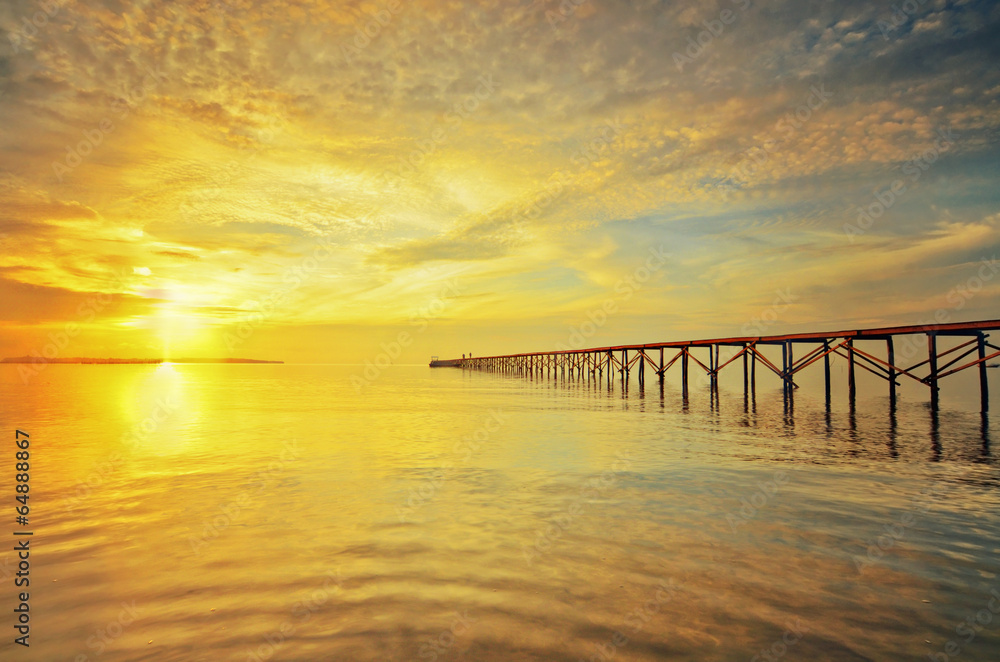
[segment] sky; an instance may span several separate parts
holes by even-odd
[[[1000,3],[967,1],[845,2],[794,0],[449,2],[179,1],[3,1],[0,10],[0,356],[231,357],[358,363],[386,355],[396,362],[613,344],[998,318],[1000,250]]]

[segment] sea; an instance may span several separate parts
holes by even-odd
[[[754,394],[746,394],[737,380],[712,387],[699,379],[685,397],[675,379],[620,382],[620,376],[513,375],[420,365],[393,365],[365,378],[364,366],[166,364],[158,365],[51,365],[28,377],[14,365],[0,365],[0,434],[6,438],[0,466],[2,558],[2,660],[366,661],[939,660],[1000,660],[1000,383],[993,388],[991,414],[981,414],[977,381],[943,386],[941,408],[931,409],[925,386],[903,389],[893,407],[884,385],[865,382],[853,407],[837,372],[830,405],[814,379],[786,399],[776,379],[760,374]],[[28,440],[26,472],[17,468],[17,440]],[[28,647],[16,642],[27,612]]]

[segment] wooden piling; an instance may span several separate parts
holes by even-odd
[[[711,386],[713,391],[718,391],[718,372],[720,364],[720,345],[715,343],[713,352],[714,354],[714,362],[712,368],[712,375]]]
[[[888,373],[890,404],[891,409],[895,410],[896,406],[896,375],[894,357],[894,346],[893,339],[891,336],[886,339],[887,347],[887,362],[889,365],[887,369]]]
[[[937,410],[939,405],[938,382],[938,370],[937,357],[936,334],[932,332],[927,334],[928,344],[928,355],[929,367],[928,384],[931,390],[931,406],[933,410]]]
[[[978,358],[979,362],[978,366],[980,379],[981,401],[981,412],[986,413],[989,407],[989,392],[987,376],[986,357],[985,348],[986,350],[986,335],[983,333],[978,333]]]
[[[708,348],[708,374],[710,381],[710,392],[714,392],[714,375],[715,363],[713,346],[710,345]]]
[[[682,363],[682,390],[683,398],[687,400],[688,394],[688,365],[689,359],[687,347],[683,348]]]
[[[788,341],[786,341],[781,344],[782,354],[782,375],[783,396],[787,401],[788,393],[788,384],[787,377],[789,369],[788,364]]]
[[[854,406],[856,399],[855,359],[853,343],[853,338],[849,338],[847,341],[848,357],[848,369],[849,401],[852,408]]]
[[[742,363],[743,371],[743,388],[745,397],[748,393],[748,343],[744,342],[743,345]]]
[[[824,363],[825,400],[826,408],[829,409],[831,402],[831,371],[829,349],[829,340],[823,339]]]
[[[790,399],[794,397],[794,364],[793,341],[789,340],[787,342],[788,367],[787,369],[786,386],[788,393]]]

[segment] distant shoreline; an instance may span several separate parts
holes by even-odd
[[[97,358],[81,357],[48,359],[43,357],[24,356],[3,358],[0,363],[15,364],[37,363],[60,364],[151,364],[174,363],[251,364],[283,364],[285,361],[271,360],[264,360],[240,358],[203,358],[149,359],[129,358],[125,359],[117,358]]]

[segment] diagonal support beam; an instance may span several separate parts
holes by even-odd
[[[872,362],[879,364],[887,370],[892,369],[898,374],[904,374],[918,382],[925,383],[923,378],[919,377],[911,372],[912,368],[908,369],[904,369],[882,360],[855,347],[853,351]]]
[[[968,368],[978,365],[998,356],[1000,356],[1000,351],[997,351],[984,357],[970,362],[964,365],[944,373],[940,373],[937,375],[938,379],[954,374]]]
[[[936,354],[937,358],[942,358],[971,344],[978,342],[978,339],[974,339],[964,343],[963,343],[944,352]],[[907,371],[911,371],[914,369],[929,363],[930,359],[924,360],[907,368]],[[994,348],[999,350],[1000,348]]]
[[[888,379],[883,373],[877,372],[864,363],[856,360],[855,365],[884,379]],[[848,354],[838,350],[835,353],[849,361],[851,360]],[[857,349],[855,347],[853,352],[857,353]]]
[[[767,366],[771,370],[784,381],[796,388],[798,387],[789,375],[785,375],[782,370],[778,369],[775,365],[764,356],[754,347],[752,351],[754,356]]]

